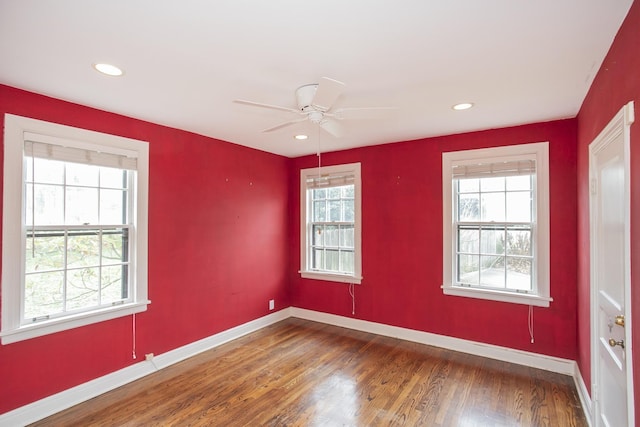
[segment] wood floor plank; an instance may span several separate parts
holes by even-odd
[[[572,379],[567,376],[419,344],[294,318],[290,318],[166,368],[158,372],[37,422],[32,426],[335,426],[587,426]]]

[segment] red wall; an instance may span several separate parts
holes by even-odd
[[[626,101],[636,100],[637,117],[631,131],[632,293],[634,348],[640,348],[640,140],[640,54],[640,5],[635,1],[588,94],[577,119],[543,123],[329,153],[322,155],[323,164],[362,162],[363,187],[363,284],[356,287],[356,318],[577,360],[588,387],[590,382],[588,172],[588,145]],[[317,165],[315,155],[291,160],[251,149],[41,96],[0,85],[0,111],[150,141],[150,191],[149,310],[137,316],[137,347],[138,361],[148,352],[159,354],[267,314],[267,299],[276,298],[276,308],[294,306],[351,317],[351,300],[346,285],[299,278],[299,169]],[[551,264],[551,290],[554,301],[549,308],[535,308],[535,343],[531,345],[527,325],[528,306],[442,295],[442,258],[441,153],[446,151],[550,140]],[[0,414],[137,362],[132,359],[132,321],[127,317],[0,347]],[[640,396],[640,358],[637,350],[634,364],[636,396]]]
[[[589,241],[589,207],[588,146],[621,108],[629,101],[635,100],[635,122],[631,127],[631,275],[633,346],[635,350],[633,364],[636,402],[640,400],[640,122],[640,3],[634,2],[605,59],[593,83],[578,115],[578,302],[578,363],[585,382],[590,388],[590,324]],[[640,421],[640,405],[636,405],[636,420]]]
[[[150,153],[149,226],[149,297],[152,302],[147,311],[137,315],[137,360],[132,359],[132,316],[12,344],[0,346],[0,414],[143,360],[145,353],[159,354],[268,314],[268,299],[275,299],[277,309],[289,306],[286,274],[289,264],[287,241],[288,177],[289,159],[185,132],[61,101],[0,85],[0,112],[3,125],[5,112],[112,134],[149,141]]]
[[[322,163],[326,165],[361,161],[362,177],[362,224],[363,280],[361,286],[355,286],[356,304],[355,318],[571,359],[576,356],[576,123],[572,120],[559,121],[362,148],[322,155]],[[535,343],[531,344],[527,323],[529,306],[444,295],[440,287],[442,283],[442,177],[441,156],[442,152],[541,141],[550,141],[551,291],[554,300],[549,308],[534,308]],[[300,278],[296,272],[299,266],[299,232],[291,236],[290,245],[293,265],[291,271],[293,305],[298,307],[351,317],[352,305],[347,285]],[[317,166],[316,155],[295,159],[291,178],[291,217],[295,219],[294,229],[299,230],[299,169]]]

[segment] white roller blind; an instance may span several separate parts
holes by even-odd
[[[460,179],[481,178],[507,176],[526,175],[535,174],[536,170],[535,160],[514,160],[512,161],[472,164],[454,164],[452,167],[452,175],[453,179]]]
[[[336,187],[346,185],[353,185],[355,181],[355,175],[351,173],[351,174],[340,173],[338,174],[330,174],[326,175],[314,176],[307,178],[306,183],[307,189],[316,189],[323,188]]]
[[[95,146],[89,149],[79,147],[77,142],[70,140],[25,132],[24,137],[24,153],[26,156],[93,165],[100,166],[131,170],[137,170],[137,153],[133,151],[101,146]],[[84,146],[91,145],[84,143]]]

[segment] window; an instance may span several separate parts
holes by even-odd
[[[54,124],[7,114],[5,118],[2,281],[2,344],[10,343],[143,311],[147,305],[147,199],[148,143]]]
[[[319,168],[301,170],[301,277],[340,282],[361,284],[361,190],[360,163],[342,165],[322,167],[319,174]]]
[[[443,153],[443,290],[445,294],[487,299],[540,306],[550,306],[549,268],[548,143],[533,143],[512,146]]]

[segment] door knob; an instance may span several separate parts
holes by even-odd
[[[615,347],[616,345],[620,346],[623,350],[625,348],[623,340],[617,341],[613,338],[610,338],[608,342],[611,347]]]
[[[615,318],[614,323],[619,326],[624,327],[625,325],[625,319],[624,315],[617,315]]]

